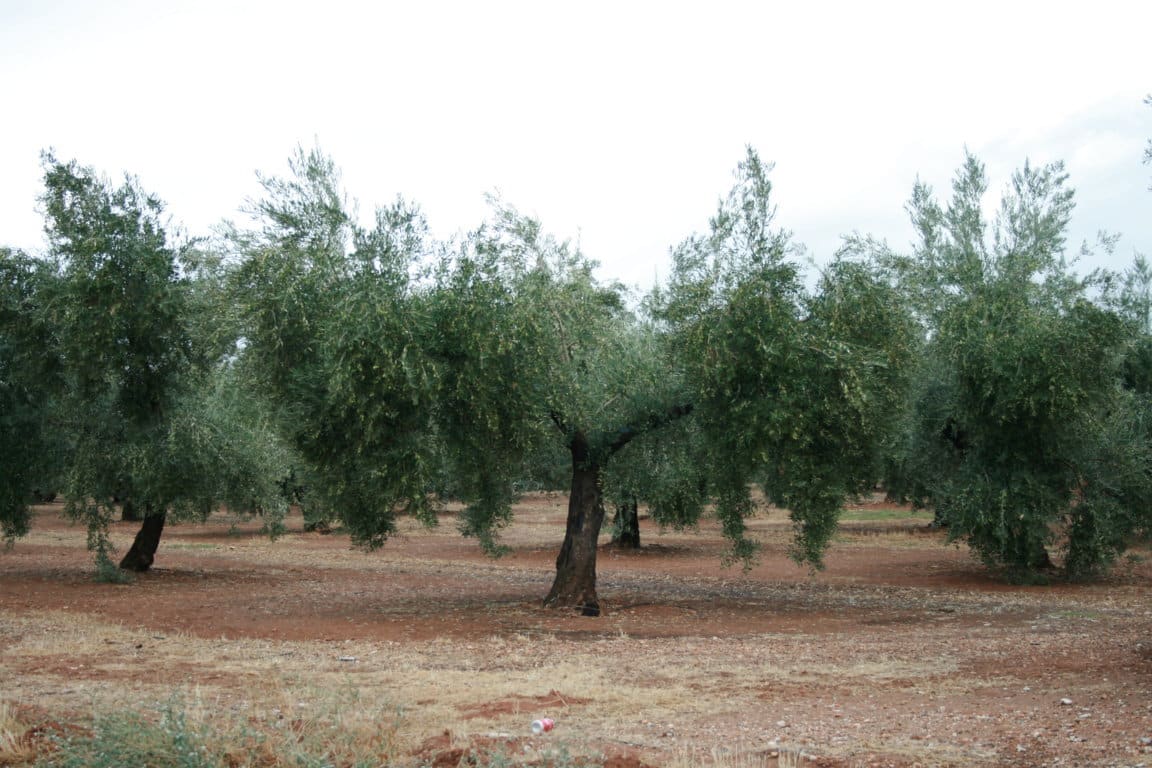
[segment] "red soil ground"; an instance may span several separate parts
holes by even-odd
[[[463,649],[492,638],[537,637],[554,653],[597,642],[635,649],[634,663],[616,661],[622,676],[644,675],[654,687],[684,685],[685,693],[732,703],[673,726],[650,722],[642,711],[616,730],[596,721],[598,733],[579,733],[575,714],[571,733],[602,746],[608,765],[667,764],[687,744],[715,754],[738,738],[758,764],[773,765],[785,744],[808,753],[801,766],[1004,765],[1152,765],[1152,569],[1147,560],[1129,562],[1100,584],[1021,587],[997,582],[969,554],[913,518],[846,524],[821,573],[813,574],[787,560],[788,523],[778,511],[752,523],[765,545],[759,563],[749,571],[720,564],[725,548],[713,524],[661,536],[644,520],[642,550],[601,549],[598,584],[606,614],[592,619],[541,608],[564,525],[564,497],[543,495],[526,498],[505,537],[512,554],[494,562],[457,534],[451,520],[430,532],[412,525],[378,553],[354,551],[345,536],[302,533],[296,518],[282,541],[269,544],[254,523],[215,519],[208,524],[172,526],[166,531],[154,570],[127,587],[96,583],[82,533],[62,518],[59,504],[40,507],[32,536],[0,555],[0,627],[21,615],[57,611],[142,629],[154,635],[412,645],[453,640]],[[108,669],[63,654],[32,671],[5,650],[19,639],[0,631],[0,675],[107,678],[136,674],[167,675],[187,683],[192,666],[138,672]],[[598,702],[573,690],[550,690],[548,695],[475,702],[460,717],[477,725],[471,744],[490,739],[482,721],[532,708],[593,712]],[[456,765],[466,752],[432,727],[417,757],[435,765]],[[741,679],[741,659],[779,658],[790,671],[780,678]],[[199,664],[192,675],[202,684],[242,685]],[[135,527],[116,523],[116,540],[125,547]],[[717,670],[678,676],[675,665]],[[825,672],[851,663],[851,676]],[[652,655],[667,659],[668,669],[653,666]],[[16,704],[43,708],[49,702],[23,701]]]

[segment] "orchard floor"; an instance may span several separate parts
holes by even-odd
[[[812,574],[787,560],[789,522],[778,510],[750,521],[753,534],[765,544],[758,565],[747,571],[721,565],[725,547],[712,520],[695,531],[662,533],[642,522],[643,550],[628,552],[605,546],[599,554],[599,592],[606,613],[595,619],[542,608],[565,520],[564,495],[537,495],[524,498],[503,538],[512,553],[497,561],[483,557],[474,541],[461,539],[450,515],[433,531],[409,522],[380,552],[353,550],[346,536],[302,532],[300,518],[289,518],[289,534],[272,543],[258,533],[259,524],[218,515],[207,524],[168,527],[153,570],[127,585],[96,584],[83,530],[64,521],[59,504],[39,507],[31,535],[0,555],[0,702],[30,726],[79,720],[110,707],[153,706],[177,696],[216,718],[298,718],[345,707],[344,717],[376,717],[398,764],[453,766],[478,746],[499,749],[516,763],[536,763],[556,747],[615,766],[1152,766],[1152,552],[1140,549],[1103,584],[1020,587],[997,583],[964,549],[949,545],[911,512],[870,500],[851,511],[820,573]],[[116,523],[112,539],[123,552],[135,534],[135,524]],[[537,716],[555,719],[555,731],[534,737],[528,726]]]

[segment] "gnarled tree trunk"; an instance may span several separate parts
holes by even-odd
[[[601,498],[600,479],[601,468],[592,459],[586,437],[578,431],[572,438],[570,447],[572,458],[572,477],[565,538],[556,562],[556,576],[551,589],[544,601],[544,606],[577,608],[585,616],[600,616],[600,607],[596,590],[596,561],[598,540],[604,518],[604,511]]]
[[[166,520],[166,512],[152,513],[149,504],[141,527],[135,538],[132,546],[119,565],[121,569],[139,572],[148,571],[152,566]]]

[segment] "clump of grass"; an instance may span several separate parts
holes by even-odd
[[[754,750],[739,748],[734,749],[713,747],[709,749],[688,747],[681,747],[674,751],[667,765],[672,768],[767,768],[778,766],[789,768],[798,764],[790,761],[793,755],[789,750],[778,748]]]
[[[1053,618],[1078,620],[1099,621],[1100,614],[1090,610],[1074,609],[1067,609],[1050,613],[1049,616]]]
[[[0,701],[0,766],[16,766],[30,764],[35,756],[35,747],[25,736],[27,732],[27,725],[19,720],[8,702]]]
[[[286,765],[322,768],[329,766],[375,766],[391,764],[399,753],[399,729],[404,716],[403,711],[384,702],[372,701],[355,688],[318,692],[297,689],[284,692],[284,700],[263,712],[255,712],[249,721],[247,741],[259,754],[274,753]]]
[[[198,700],[190,704],[176,698],[148,712],[98,712],[86,730],[53,738],[50,749],[36,760],[36,768],[230,768],[289,766],[296,768],[366,768],[393,764],[397,756],[396,737],[399,713],[388,711],[382,719],[380,707],[370,707],[356,691],[339,700],[318,702],[315,706],[290,708],[272,707],[266,711],[237,714]]]
[[[39,759],[35,765],[46,768],[111,768],[128,765],[155,768],[215,768],[220,764],[208,750],[209,734],[188,722],[183,710],[174,704],[168,704],[155,721],[133,712],[102,714],[94,719],[90,731],[53,737],[53,749]]]
[[[96,548],[96,567],[95,578],[99,583],[126,584],[134,582],[134,576],[129,572],[120,568],[112,557],[113,551],[109,542],[102,538]]]
[[[514,756],[503,750],[471,750],[461,763],[481,768],[519,768],[528,765],[538,768],[603,768],[605,761],[602,756],[578,756],[573,754],[565,744],[561,744],[556,747],[535,754],[526,760]]]

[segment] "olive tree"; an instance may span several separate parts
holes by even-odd
[[[528,392],[513,411],[538,424],[545,413],[572,459],[566,532],[546,605],[578,606],[586,613],[598,612],[595,570],[597,544],[605,516],[605,493],[627,506],[645,500],[658,523],[691,526],[714,498],[735,558],[750,560],[756,547],[744,535],[743,519],[754,511],[748,485],[758,481],[773,501],[790,506],[797,524],[796,559],[818,567],[844,497],[874,485],[879,473],[878,439],[897,400],[912,328],[899,296],[862,261],[837,260],[824,272],[814,293],[805,291],[787,233],[775,228],[768,169],[750,149],[706,234],[692,237],[674,251],[675,266],[670,284],[650,297],[636,314],[621,307],[616,292],[593,282],[588,264],[565,245],[540,236],[539,223],[502,211],[476,253],[501,255],[532,333],[510,332],[502,338],[526,341],[509,360],[519,373],[494,391]],[[474,354],[500,347],[483,339]]]
[[[451,490],[467,502],[459,526],[491,552],[499,552],[498,531],[510,518],[516,483],[545,440],[558,441],[569,455],[573,489],[568,532],[550,602],[599,610],[595,590],[595,549],[603,514],[600,499],[600,468],[634,436],[677,414],[650,392],[634,395],[645,351],[635,346],[618,288],[596,283],[590,262],[568,244],[546,235],[537,222],[494,200],[491,219],[457,243],[432,243],[419,210],[403,201],[379,210],[370,228],[352,220],[333,163],[317,151],[297,152],[288,178],[263,178],[265,196],[251,205],[255,226],[231,234],[241,260],[237,289],[247,308],[247,354],[284,411],[292,442],[315,468],[322,491],[358,543],[380,546],[395,529],[396,515],[408,513],[434,524],[435,500],[430,491],[444,485],[442,473],[451,473]],[[646,379],[662,379],[655,370]]]
[[[656,296],[657,314],[666,327],[674,359],[678,361],[706,443],[707,481],[726,535],[732,540],[735,557],[751,558],[756,546],[744,536],[744,519],[754,511],[749,483],[758,482],[769,500],[790,510],[796,533],[793,557],[818,568],[846,497],[872,487],[881,474],[881,446],[902,391],[903,373],[914,338],[906,305],[866,259],[837,258],[822,272],[814,291],[806,290],[789,232],[776,226],[769,169],[751,148],[738,169],[733,190],[723,199],[706,233],[689,238],[673,251],[674,267],[669,285]]]
[[[88,168],[44,155],[44,192],[42,196],[51,254],[58,274],[38,311],[53,340],[49,353],[59,364],[53,428],[66,437],[68,450],[62,465],[68,513],[88,523],[90,542],[101,566],[111,566],[107,532],[117,496],[133,500],[143,512],[142,527],[119,567],[144,572],[151,567],[168,516],[203,517],[222,500],[283,512],[274,483],[282,473],[272,431],[250,399],[240,403],[228,362],[211,355],[217,347],[194,333],[210,325],[202,317],[217,312],[203,278],[204,264],[190,242],[174,243],[167,232],[162,203],[130,177],[117,187]]]
[[[405,510],[432,522],[439,471],[452,473],[451,487],[466,501],[460,528],[496,553],[525,465],[557,445],[569,458],[569,501],[566,529],[546,603],[597,615],[596,558],[607,488],[648,501],[667,522],[690,525],[714,493],[737,557],[752,557],[741,521],[751,510],[748,483],[761,481],[775,501],[793,505],[799,532],[797,558],[817,565],[843,497],[876,481],[875,436],[891,396],[890,372],[902,365],[901,304],[865,263],[839,261],[826,271],[815,294],[804,291],[785,233],[773,229],[767,169],[752,151],[738,170],[735,190],[722,201],[710,234],[692,238],[677,250],[673,281],[635,311],[618,286],[597,281],[593,263],[570,243],[546,234],[539,222],[496,200],[484,224],[454,243],[432,243],[419,210],[402,201],[378,211],[370,227],[355,222],[332,162],[318,152],[299,151],[291,162],[289,178],[262,178],[266,195],[252,204],[253,226],[231,233],[241,263],[237,288],[246,306],[246,351],[289,419],[293,442],[317,469],[324,491],[358,543],[382,545]],[[636,480],[644,466],[660,466],[662,477]]]
[[[250,227],[231,226],[227,235],[236,260],[230,292],[240,310],[244,344],[239,356],[271,401],[283,434],[307,467],[317,494],[359,544],[377,548],[394,532],[397,513],[412,513],[432,525],[436,512],[429,493],[443,461],[429,416],[438,381],[426,351],[430,325],[425,271],[430,262],[432,245],[420,210],[402,201],[377,211],[372,227],[360,227],[349,213],[335,165],[318,151],[300,151],[292,158],[288,177],[260,176],[265,194],[249,204]]]
[[[1126,332],[1118,315],[1089,300],[1091,281],[1076,278],[1065,257],[1066,231],[1075,204],[1062,164],[1023,168],[1014,174],[993,222],[987,221],[981,203],[988,187],[983,166],[970,155],[954,179],[951,202],[941,207],[926,184],[916,184],[908,209],[919,238],[911,256],[888,256],[923,320],[925,347],[911,390],[903,470],[947,527],[952,538],[964,540],[984,561],[1015,578],[1032,579],[1052,565],[1050,549],[1058,545],[1064,552],[1063,567],[1068,576],[1086,576],[1113,561],[1133,531],[1147,525],[1150,455],[1142,436],[1145,410],[1133,393],[1121,386]]]

